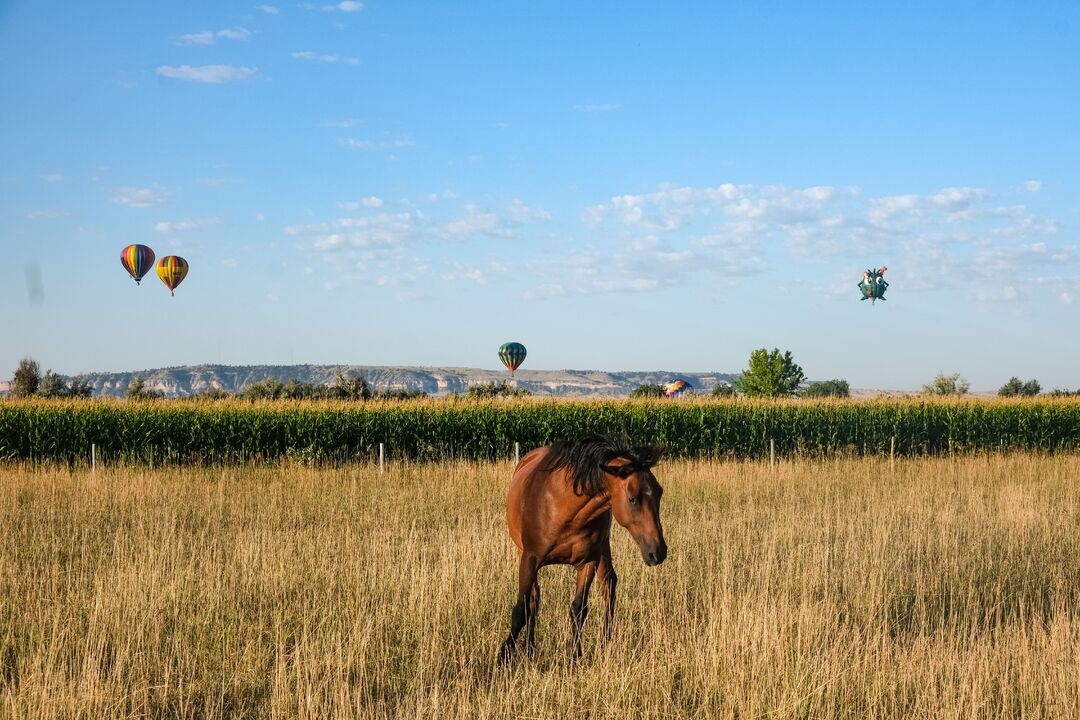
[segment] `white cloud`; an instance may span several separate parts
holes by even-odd
[[[246,41],[250,38],[251,33],[248,29],[240,27],[222,29],[216,33],[218,37],[228,39],[239,41]]]
[[[228,39],[238,41],[246,41],[251,38],[251,33],[248,29],[241,27],[227,28],[216,32],[212,31],[204,31],[193,33],[183,34],[177,38],[176,44],[181,45],[210,45],[214,44],[216,38]]]
[[[358,57],[351,57],[327,54],[321,54],[311,51],[299,51],[291,53],[291,56],[298,59],[312,61],[318,61],[326,63],[336,63],[340,62],[349,65],[358,65],[360,61]]]
[[[29,219],[37,220],[52,219],[56,219],[68,217],[72,214],[70,210],[63,208],[47,208],[43,209],[36,209],[27,211],[26,216]]]
[[[617,111],[620,107],[620,103],[607,102],[609,103],[589,104],[584,104],[574,105],[573,109],[580,112],[593,113],[603,113]]]
[[[339,138],[337,142],[340,145],[351,150],[366,151],[384,150],[400,148],[411,147],[415,144],[413,140],[406,136],[388,136],[382,139],[377,140],[350,138]]]
[[[135,208],[153,207],[167,203],[170,199],[169,193],[163,188],[157,185],[147,187],[122,187],[115,191],[111,199],[113,203]]]
[[[267,4],[256,6],[264,13],[272,15],[276,15],[280,13],[280,9],[276,6]]]
[[[50,173],[42,176],[42,180],[46,182],[51,183],[59,182],[63,180],[63,173]]]
[[[628,226],[666,232],[677,231],[693,218],[706,218],[713,215],[725,215],[736,220],[768,220],[778,222],[793,222],[813,216],[838,193],[833,187],[816,186],[800,190],[777,185],[763,186],[723,184],[715,187],[702,188],[666,186],[653,193],[615,196],[607,203],[586,208],[584,219],[587,225],[596,227],[609,220]]]
[[[159,66],[156,70],[156,74],[165,77],[207,83],[216,84],[247,80],[257,75],[257,69],[253,68],[218,64],[214,65],[194,66],[182,65],[177,67],[171,66]]]
[[[204,31],[202,32],[185,34],[178,37],[176,43],[182,45],[209,45],[214,43],[215,34],[211,31]]]
[[[374,209],[383,207],[384,202],[381,198],[374,196],[369,196],[356,201],[348,201],[339,203],[339,208],[346,210],[358,210],[362,208]]]
[[[194,219],[185,219],[173,221],[164,221],[156,223],[154,227],[155,232],[162,234],[166,234],[174,232],[183,232],[196,230],[221,223],[221,218],[213,217],[214,218]]]
[[[538,221],[544,222],[552,220],[552,215],[550,212],[532,207],[525,203],[523,200],[515,198],[511,200],[506,210],[507,217],[511,220],[519,224],[531,221]]]
[[[484,285],[494,276],[505,274],[510,271],[511,266],[503,260],[494,259],[482,265],[477,264],[455,263],[441,273],[440,277],[447,281],[465,281],[474,283],[478,285]]]
[[[930,202],[951,212],[956,212],[965,210],[975,202],[982,201],[988,197],[987,191],[980,188],[960,187],[942,188],[930,198]]]
[[[347,13],[358,12],[364,8],[364,3],[351,0],[342,0],[344,1],[331,5],[325,5],[322,7],[323,11],[330,12],[334,12],[338,11]]]
[[[1043,236],[1054,235],[1058,233],[1060,226],[1056,221],[1033,217],[1020,217],[1017,221],[1007,226],[993,229],[991,234],[1001,237],[1010,237]]]
[[[1071,294],[1067,291],[1063,291],[1059,296],[1059,300],[1062,304],[1071,305],[1073,302],[1073,298]]]
[[[444,224],[443,231],[446,236],[455,239],[469,238],[481,235],[504,238],[510,237],[513,233],[500,216],[494,213],[481,210],[477,205],[471,203],[466,205],[464,214]]]
[[[361,120],[357,118],[343,118],[343,119],[324,121],[321,125],[322,127],[337,128],[351,128],[360,124]]]
[[[1041,191],[1043,187],[1043,183],[1038,180],[1028,180],[1024,185],[1025,189],[1029,192],[1036,193]]]

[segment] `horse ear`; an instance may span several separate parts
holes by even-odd
[[[651,468],[659,462],[663,454],[663,449],[655,445],[648,445],[635,448],[634,452],[638,460],[638,464],[647,468]]]

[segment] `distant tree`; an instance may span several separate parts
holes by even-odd
[[[1055,389],[1048,394],[1052,397],[1058,398],[1067,397],[1073,397],[1080,396],[1080,389],[1074,391],[1070,391],[1066,389]]]
[[[377,391],[373,393],[373,397],[382,400],[386,400],[399,401],[421,399],[429,397],[428,394],[421,390],[394,389],[392,390]],[[526,393],[529,391],[522,391]]]
[[[223,400],[233,397],[232,393],[220,387],[212,387],[208,389],[195,394],[191,396],[191,399],[196,400]]]
[[[662,386],[657,384],[641,384],[631,392],[630,398],[659,398],[664,396],[664,390]]]
[[[328,392],[328,396],[333,399],[352,400],[369,400],[372,396],[372,391],[364,378],[359,375],[350,379],[339,373],[334,384],[329,387]]]
[[[532,395],[528,389],[513,387],[504,380],[498,383],[493,382],[473,385],[469,386],[466,393],[466,397],[475,399],[479,398],[506,397],[519,397]]]
[[[947,376],[943,372],[939,372],[930,383],[923,385],[922,390],[923,394],[944,396],[951,395],[962,395],[968,392],[970,385],[959,373]]]
[[[74,377],[68,387],[67,391],[68,397],[79,398],[90,398],[93,394],[93,388],[87,378],[82,373]]]
[[[829,397],[846,398],[850,396],[850,391],[849,384],[846,380],[838,379],[834,379],[814,383],[801,392],[801,396],[809,398],[822,398]]]
[[[1021,394],[1023,387],[1022,381],[1018,377],[1012,376],[999,390],[997,395],[1004,397],[1014,397]]]
[[[1007,397],[1026,396],[1033,396],[1038,395],[1041,391],[1041,385],[1036,379],[1032,379],[1026,382],[1021,382],[1020,379],[1014,376],[1000,388],[998,392],[999,396]]]
[[[20,361],[10,385],[10,391],[13,396],[19,398],[31,397],[37,393],[41,380],[39,364],[27,356]]]
[[[736,392],[735,387],[730,383],[721,382],[714,387],[712,393],[713,397],[736,397]]]
[[[37,396],[47,398],[57,398],[66,397],[69,393],[69,386],[64,382],[63,378],[56,374],[49,368],[42,377],[36,393]]]
[[[126,399],[139,401],[159,399],[163,397],[163,393],[147,388],[145,384],[145,380],[140,376],[136,376],[131,382],[126,390],[125,395]]]
[[[791,351],[782,354],[776,347],[770,352],[763,348],[752,351],[749,361],[749,368],[745,370],[735,384],[737,390],[749,397],[782,397],[794,395],[805,378],[802,368],[795,363]]]
[[[267,378],[263,380],[255,383],[253,383],[244,388],[241,394],[244,398],[252,400],[277,399],[281,398],[284,386],[281,382],[272,378]]]

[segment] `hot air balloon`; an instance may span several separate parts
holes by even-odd
[[[868,269],[864,271],[863,279],[858,284],[861,296],[861,300],[871,299],[873,305],[877,299],[885,300],[884,295],[889,283],[885,281],[883,276],[888,267],[883,266],[878,270]]]
[[[500,346],[498,353],[500,359],[512,375],[525,359],[527,354],[525,346],[517,342],[509,342]]]
[[[124,248],[120,257],[122,264],[138,285],[142,278],[154,264],[155,255],[150,247],[139,244],[133,244]]]
[[[157,266],[157,273],[161,280],[170,290],[170,295],[172,295],[175,288],[183,281],[187,274],[189,266],[187,262],[184,258],[177,256],[166,256],[159,260]]]
[[[670,397],[674,397],[680,395],[692,387],[688,382],[682,379],[677,379],[663,385],[665,396]]]

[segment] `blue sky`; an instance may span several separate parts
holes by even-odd
[[[965,374],[976,389],[995,389],[1012,375],[1038,378],[1045,387],[1080,387],[1078,324],[1080,305],[1080,140],[1080,12],[1074,3],[730,3],[317,2],[313,3],[42,3],[8,0],[0,3],[0,370],[28,354],[58,371],[126,370],[206,362],[237,364],[330,363],[498,367],[497,345],[515,339],[530,348],[525,368],[740,370],[755,347],[790,349],[811,378],[845,377],[856,387],[914,389],[940,371]],[[192,270],[173,298],[152,274],[137,288],[118,263],[121,247],[135,242],[188,259]],[[871,308],[854,289],[864,267],[888,265],[889,301]]]

